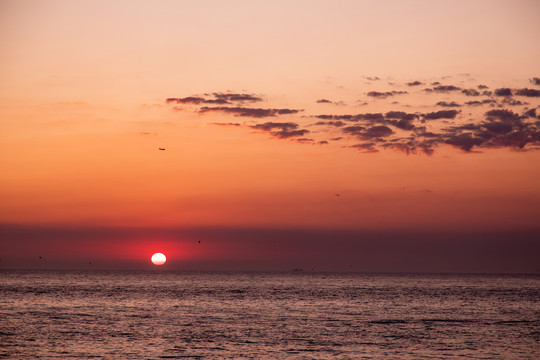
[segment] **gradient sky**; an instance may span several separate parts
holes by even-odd
[[[224,270],[287,270],[298,267],[315,270],[540,272],[540,33],[538,1],[150,1],[0,1],[0,13],[0,268],[150,268],[149,257],[157,250],[168,255],[167,269]]]

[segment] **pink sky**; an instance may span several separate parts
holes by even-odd
[[[280,229],[301,229],[313,235],[313,249],[303,261],[324,268],[323,253],[329,253],[328,270],[344,258],[354,264],[354,254],[363,259],[361,241],[373,241],[377,232],[391,233],[395,241],[411,244],[404,265],[420,261],[419,269],[436,270],[432,256],[412,249],[420,243],[408,234],[434,232],[433,245],[445,248],[445,234],[457,233],[456,238],[476,239],[471,233],[492,234],[501,255],[513,239],[493,234],[521,233],[525,248],[537,252],[540,211],[540,47],[539,3],[535,1],[298,1],[294,2],[60,1],[3,1],[0,5],[0,82],[0,225],[0,267],[34,267],[35,254],[26,254],[16,244],[23,240],[54,260],[47,267],[62,266],[61,258],[72,258],[71,266],[81,266],[85,252],[96,262],[111,257],[103,252],[103,237],[111,247],[133,255],[127,267],[147,262],[147,251],[168,246],[179,269],[188,262],[194,268],[248,267],[260,258],[286,267],[294,263],[298,248],[310,246],[303,240],[290,248],[266,235]],[[153,235],[168,229],[235,229],[228,233],[212,232],[212,237],[226,237],[228,246],[247,246],[250,250],[237,257],[217,245],[212,249],[184,247],[185,237]],[[350,231],[365,235],[344,237],[349,253],[328,250],[332,231]],[[36,237],[37,228],[60,234],[76,227],[69,241],[56,241],[49,236]],[[260,230],[264,245],[245,245],[244,229]],[[536,271],[533,265],[518,268],[509,265],[500,271]],[[92,228],[107,236],[84,237]],[[522,255],[512,255],[507,264],[519,264]],[[134,228],[142,230],[147,238],[131,235]],[[274,236],[295,240],[293,232]],[[375,259],[370,269],[385,270]],[[388,270],[414,270],[413,265]],[[481,265],[462,268],[480,272]],[[384,258],[383,245],[376,252]]]

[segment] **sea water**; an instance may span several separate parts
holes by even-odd
[[[88,271],[0,271],[0,358],[27,359],[445,359],[540,359],[540,275],[442,275],[322,273],[293,272],[289,273],[223,273]]]

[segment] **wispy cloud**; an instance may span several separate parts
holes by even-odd
[[[471,152],[503,147],[523,151],[540,149],[540,118],[537,114],[538,103],[529,108],[529,103],[513,98],[517,96],[527,97],[533,104],[540,95],[540,89],[501,87],[489,92],[487,85],[481,84],[475,88],[441,84],[434,81],[429,88],[414,92],[414,96],[425,96],[428,104],[416,106],[419,111],[407,112],[391,108],[384,112],[374,112],[335,114],[303,114],[303,110],[297,108],[261,107],[251,107],[244,104],[263,101],[263,97],[248,93],[220,92],[177,98],[165,99],[168,103],[185,105],[183,110],[190,109],[201,115],[217,113],[227,116],[250,118],[246,123],[221,121],[208,124],[223,127],[246,127],[258,132],[267,133],[275,138],[309,144],[329,145],[339,141],[342,147],[354,149],[364,153],[372,153],[387,149],[413,154],[433,154],[438,147],[451,146],[466,152]],[[399,89],[386,91],[371,91],[366,94],[376,100],[409,93]],[[326,96],[313,101],[319,104],[334,104]],[[288,121],[277,121],[257,122],[264,118],[284,118]],[[424,85],[422,81],[418,80],[405,84],[410,87]],[[433,105],[432,99],[437,96],[441,99]],[[474,97],[469,101],[462,101],[467,97]],[[221,103],[225,106],[207,106]],[[529,81],[536,85],[535,77]],[[437,107],[449,108],[438,111]],[[305,127],[314,127],[310,131]]]
[[[385,92],[371,91],[367,93],[367,97],[368,96],[376,98],[385,98],[396,95],[408,94],[408,92],[406,91],[391,91]]]
[[[303,110],[289,109],[274,109],[270,108],[266,109],[260,108],[233,107],[232,107],[202,107],[199,109],[199,113],[218,112],[231,114],[235,116],[250,117],[256,118],[273,117],[278,115],[282,115],[295,114]]]

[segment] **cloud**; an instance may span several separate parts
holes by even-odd
[[[394,133],[393,130],[388,127],[384,125],[379,125],[381,126],[373,126],[367,129],[359,135],[365,139],[369,139],[385,137],[392,135]]]
[[[520,122],[520,116],[512,111],[511,110],[501,109],[496,109],[488,111],[485,114],[486,118],[490,121],[498,120],[503,121],[517,123],[515,122]]]
[[[337,127],[341,127],[346,125],[346,123],[342,121],[338,120],[339,121],[323,121],[315,123],[315,125],[328,125]]]
[[[411,130],[415,129],[415,125],[409,120],[386,120],[385,123],[396,127],[403,130]]]
[[[409,82],[406,84],[410,87],[414,86],[418,86],[423,85],[423,83],[419,81],[412,81],[414,82]]]
[[[386,98],[390,96],[405,94],[409,94],[408,93],[407,91],[393,91],[385,92],[371,91],[367,93],[367,96],[378,98]]]
[[[366,79],[370,81],[376,81],[380,80],[380,78],[376,76],[374,77],[363,77]]]
[[[193,96],[189,96],[191,97],[179,98],[170,98],[166,99],[166,103],[175,102],[181,104],[190,104],[194,105],[205,104],[229,104],[231,103],[224,99],[206,99],[201,97]]]
[[[191,105],[210,104],[218,104],[220,105],[231,104],[235,102],[255,102],[262,101],[262,98],[256,96],[252,94],[240,93],[214,93],[211,95],[215,98],[209,98],[198,96],[192,96],[180,98],[167,98],[166,101],[168,103],[191,104]],[[205,96],[209,96],[209,94],[205,94]]]
[[[534,78],[529,79],[530,83],[532,83],[534,85],[540,85],[540,78],[536,77],[532,77]]]
[[[464,89],[460,92],[468,96],[480,96],[481,94],[480,92],[474,89]]]
[[[351,115],[353,114],[337,115],[315,115],[315,117],[320,119],[327,120],[338,120],[351,121],[356,122],[365,120],[375,122],[384,120],[384,115],[381,113],[362,113],[364,114],[359,114]]]
[[[382,147],[391,149],[403,152],[407,154],[414,154],[423,153],[427,155],[432,155],[434,152],[434,146],[436,146],[436,141],[432,140],[421,140],[421,141],[414,139],[395,139],[395,141],[390,141],[382,145]]]
[[[466,152],[470,152],[474,146],[477,146],[483,143],[483,139],[472,137],[472,134],[461,134],[457,135],[453,135],[449,137],[445,140],[446,143],[458,148]]]
[[[375,148],[375,143],[359,143],[348,147],[353,148],[360,150],[364,153],[376,153],[380,151]]]
[[[274,132],[272,132],[272,135],[279,138],[284,139],[294,137],[303,136],[308,133],[309,133],[309,130],[303,129],[299,129],[301,130],[291,130],[289,131],[285,130]]]
[[[415,105],[418,110],[427,107],[437,111],[423,113],[392,110],[384,112],[337,114],[316,114],[297,118],[299,122],[306,118],[319,119],[308,126],[321,126],[312,132],[304,128],[308,124],[280,121],[272,121],[249,125],[239,122],[216,122],[208,124],[225,127],[247,127],[257,131],[264,132],[277,139],[289,139],[296,142],[325,145],[330,141],[342,141],[345,147],[352,147],[364,152],[376,152],[383,149],[390,149],[410,154],[424,154],[431,155],[439,146],[452,146],[467,152],[478,150],[503,147],[518,150],[526,151],[540,148],[540,122],[534,101],[540,96],[540,90],[525,88],[514,89],[502,87],[494,90],[495,95],[500,98],[494,98],[486,85],[478,85],[476,89],[433,83],[434,88],[425,90],[432,93],[429,98],[441,93],[440,97],[445,96],[435,105],[449,109],[438,110],[432,105],[423,104]],[[209,112],[217,112],[240,117],[250,117],[256,119],[296,114],[304,110],[284,108],[256,108],[242,105],[234,106],[232,102],[251,102],[262,101],[262,98],[248,93],[237,93],[228,92],[207,94],[180,98],[168,98],[167,103],[194,105],[197,113],[202,115]],[[468,121],[464,122],[466,116],[460,117],[460,106],[484,106],[488,106],[482,117],[475,112],[467,113]],[[511,94],[528,97],[533,104],[532,108],[524,108],[521,113],[509,109],[529,104],[511,97]],[[371,91],[368,96],[380,98],[408,93],[395,90],[383,92]],[[203,106],[216,101],[232,103],[227,106]],[[477,98],[462,104],[457,99],[463,99],[463,95]],[[315,101],[322,104],[334,103],[324,97]],[[359,144],[351,145],[350,141],[355,139],[360,140]],[[420,86],[422,82],[416,81],[409,86]],[[348,136],[335,137],[337,131]],[[429,124],[433,120],[441,120],[440,122]],[[412,105],[402,104],[401,108]],[[441,129],[440,124],[446,125]]]
[[[353,126],[349,126],[342,129],[343,132],[348,133],[354,135],[361,135],[365,129],[366,128],[364,126],[356,125]]]
[[[264,123],[251,126],[252,129],[265,131],[269,132],[275,137],[282,139],[285,139],[293,137],[299,137],[303,136],[309,132],[309,130],[302,129],[298,129],[298,124],[290,122],[268,122]]]
[[[495,104],[496,102],[495,100],[489,99],[483,99],[485,100],[477,101],[471,101],[465,102],[465,105],[474,106],[476,106],[488,104]]]
[[[297,142],[302,143],[313,143],[315,140],[308,138],[299,138],[294,140]]]
[[[531,117],[533,118],[537,116],[536,111],[536,109],[535,108],[527,110],[524,114],[524,117]]]
[[[279,129],[282,131],[289,131],[298,128],[298,124],[290,122],[268,122],[264,123],[251,126],[251,128],[258,130],[269,131],[276,130],[274,129]]]
[[[436,104],[436,105],[444,107],[460,107],[462,106],[454,101],[450,102],[441,101]]]
[[[453,85],[439,85],[432,88],[426,88],[425,91],[430,92],[435,92],[446,93],[448,92],[461,90],[461,88]],[[433,85],[438,84],[440,83],[437,82],[435,83],[433,83]]]
[[[540,90],[524,88],[522,89],[520,89],[516,90],[515,95],[521,96],[532,97],[540,97]]]
[[[528,105],[528,103],[527,102],[523,102],[519,100],[514,99],[510,97],[505,97],[502,102],[502,104],[510,106],[521,106]]]
[[[210,125],[213,125],[227,127],[238,127],[243,126],[239,123],[232,123],[228,122],[230,123],[210,123]]]
[[[496,96],[511,96],[512,94],[512,90],[509,88],[497,88],[499,89],[495,89],[494,94]]]
[[[442,111],[433,112],[425,114],[423,118],[425,120],[449,119],[454,119],[457,115],[459,112],[455,110],[440,110]]]
[[[216,112],[221,112],[231,114],[235,116],[250,117],[259,118],[268,117],[272,117],[278,115],[282,115],[293,114],[297,113],[303,110],[289,109],[268,109],[256,108],[234,107],[203,107],[199,109],[199,113]]]
[[[242,102],[246,101],[251,102],[259,102],[263,99],[252,94],[241,93],[213,93],[214,97],[219,100],[231,102]]]
[[[416,114],[408,113],[400,111],[390,111],[385,113],[385,117],[388,119],[398,119],[402,120],[411,121],[419,118],[420,117]]]

